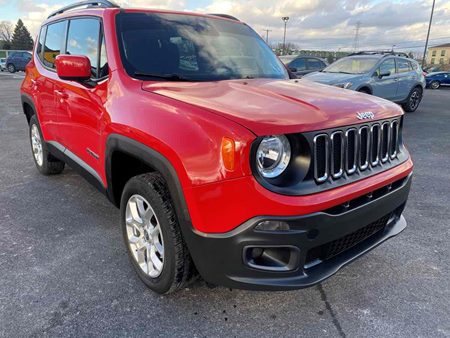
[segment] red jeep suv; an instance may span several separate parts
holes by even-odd
[[[235,288],[267,290],[286,290],[307,287],[322,281],[347,264],[403,230],[407,226],[402,214],[409,193],[413,164],[402,142],[403,112],[399,106],[375,97],[293,78],[267,45],[247,24],[227,15],[206,15],[158,10],[122,9],[107,0],[83,2],[63,8],[49,17],[43,24],[21,89],[23,109],[29,125],[32,151],[37,168],[43,175],[60,174],[67,163],[97,187],[120,211],[123,236],[132,263],[141,279],[154,291],[164,293],[175,291],[199,274],[209,283]]]

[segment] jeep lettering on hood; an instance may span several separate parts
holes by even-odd
[[[291,133],[324,129],[361,123],[357,117],[358,113],[372,111],[378,120],[401,115],[402,111],[400,107],[393,103],[371,96],[355,92],[313,83],[306,80],[256,80],[234,80],[211,82],[143,82],[142,89],[151,92],[200,107],[234,121],[242,125],[258,135],[265,135]]]

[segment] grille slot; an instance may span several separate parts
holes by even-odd
[[[394,160],[399,157],[400,147],[400,119],[381,122],[346,128],[328,133],[322,132],[314,136],[313,141],[313,155],[314,177],[316,183],[323,183],[327,181],[334,180],[373,168],[389,165]]]
[[[384,122],[381,128],[381,148],[380,152],[381,162],[384,163],[388,161],[389,157],[389,152],[390,132],[390,126],[389,122]]]
[[[331,174],[334,179],[340,178],[344,172],[344,145],[343,134],[340,130],[331,134],[331,152],[332,156],[331,165]]]
[[[314,166],[314,172],[315,180],[320,183],[326,181],[328,178],[328,160],[329,144],[328,135],[324,134],[314,136],[314,155],[315,159]]]
[[[361,171],[363,171],[367,169],[369,165],[370,144],[369,139],[369,128],[366,126],[364,126],[359,129],[359,143],[360,149],[359,166]]]
[[[379,158],[381,141],[380,132],[380,125],[376,124],[372,125],[370,130],[371,138],[370,144],[371,152],[370,158],[372,167],[378,166],[379,162]]]

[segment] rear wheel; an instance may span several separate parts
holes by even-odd
[[[124,189],[121,200],[121,215],[123,235],[130,259],[142,281],[152,290],[161,294],[171,293],[185,287],[194,275],[194,268],[177,219],[172,201],[163,178],[158,173],[148,173],[131,178],[127,183]]]
[[[422,88],[418,87],[415,87],[411,92],[408,97],[407,101],[403,105],[404,110],[407,112],[412,112],[416,111],[420,104],[423,96],[423,92]]]
[[[15,68],[14,64],[8,64],[7,68],[10,73],[15,73],[16,71],[16,66]]]
[[[44,141],[42,135],[36,115],[33,115],[30,119],[29,129],[30,142],[32,150],[33,156],[34,161],[37,168],[41,174],[46,175],[52,175],[61,173],[65,167],[65,163],[57,159],[49,153],[47,146]]]
[[[440,87],[440,82],[438,81],[433,81],[432,83],[431,81],[430,88],[433,89],[439,89]]]

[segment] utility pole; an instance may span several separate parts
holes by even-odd
[[[353,49],[354,47],[354,52],[357,52],[359,48],[359,34],[361,25],[361,21],[357,21],[356,26],[354,42]]]
[[[287,24],[288,20],[289,22],[289,17],[282,17],[282,19],[284,22],[284,30],[283,47],[283,55],[286,55],[286,38]]]
[[[263,30],[266,34],[266,43],[269,44],[269,32],[273,31],[272,30],[266,29],[264,30]]]
[[[431,28],[434,12],[435,4],[435,0],[433,0],[432,8],[431,13],[430,19],[427,36],[424,53],[423,56],[422,64],[422,68],[425,66],[426,62],[426,56],[428,47],[429,39]]]

